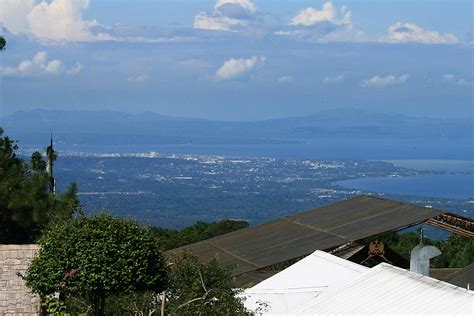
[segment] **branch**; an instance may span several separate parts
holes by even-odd
[[[165,308],[166,294],[166,290],[164,290],[162,294],[161,306],[160,308],[161,316],[164,316],[165,314]]]
[[[206,296],[208,292],[205,286],[202,275],[200,269],[198,269],[198,271],[201,283],[203,288],[206,293]]]
[[[200,297],[192,299],[178,306],[177,309],[179,309],[188,305],[196,301],[204,299],[206,297],[202,296],[204,297]]]
[[[201,284],[205,292],[203,296],[192,299],[178,306],[177,309],[178,310],[181,308],[186,306],[194,302],[201,300],[205,300],[209,293],[204,283],[202,275],[200,270],[198,267],[198,272]],[[163,314],[161,315],[163,316]]]

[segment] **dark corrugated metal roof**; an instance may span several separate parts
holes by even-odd
[[[447,280],[457,272],[458,272],[462,269],[460,268],[430,268],[429,271],[429,276],[436,279],[446,282],[448,282]]]
[[[461,270],[457,272],[456,272],[449,277],[446,282],[456,285],[460,287],[466,288],[468,283],[469,285],[470,283],[470,289],[473,290],[474,288],[474,263],[471,263],[471,264]]]
[[[312,253],[316,250],[327,250],[349,242],[358,240],[418,223],[443,213],[441,210],[412,205],[372,196],[361,196],[266,223],[244,229],[172,250],[171,252],[186,250],[190,251],[197,255],[203,260],[208,260],[216,255],[220,260],[221,264],[234,267],[233,275],[235,276]]]

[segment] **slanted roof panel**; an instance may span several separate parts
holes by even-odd
[[[213,245],[226,250],[259,266],[266,266],[291,259],[299,256],[303,253],[310,253],[315,249],[324,249],[338,245],[345,242],[345,240],[331,234],[324,233],[299,224],[283,220],[278,220],[265,225],[261,225],[258,229],[247,229],[242,231],[241,234],[230,234],[208,240]]]
[[[354,240],[364,238],[385,231],[394,229],[423,221],[442,213],[442,211],[423,207],[406,204],[394,201],[367,196],[361,196],[317,209],[308,212],[300,213],[289,218],[291,220],[328,232]]]
[[[246,249],[256,248],[271,246],[282,243],[283,244],[289,241],[308,236],[315,233],[314,229],[283,220],[278,220],[262,225],[257,226],[259,229],[252,229],[253,227],[232,233],[216,237],[210,240],[212,243],[225,248],[231,251],[243,251]],[[240,241],[236,244],[236,238]]]
[[[456,285],[460,287],[466,288],[468,283],[469,285],[470,283],[470,288],[474,290],[474,263],[471,263],[471,264],[461,270],[457,272],[456,272],[447,279],[447,282]]]
[[[247,257],[252,258],[251,260],[262,266],[269,266],[277,263],[286,261],[310,253],[316,249],[327,249],[345,243],[345,240],[335,236],[319,232],[312,233],[313,234],[296,239],[286,241],[279,244],[268,245],[267,247],[263,248],[258,247],[257,249],[245,250]]]
[[[345,284],[332,287],[292,312],[296,315],[325,315],[329,314],[338,315],[348,314],[371,315],[391,314],[396,315],[474,315],[474,291],[469,291],[450,284],[387,264],[381,263]]]
[[[360,196],[351,199],[324,206],[319,208],[307,211],[290,216],[290,219],[296,219],[301,222],[322,229],[329,229],[342,223],[351,222],[358,219],[362,216],[371,216],[386,211],[392,211],[388,208],[393,205],[390,201],[383,199],[375,198],[371,196]]]
[[[197,255],[203,261],[208,261],[215,257],[217,257],[222,265],[227,266],[233,266],[234,268],[233,273],[236,275],[249,271],[257,270],[261,267],[236,256],[235,255],[206,242],[198,242],[190,245],[185,248],[179,248],[183,250],[189,251]]]
[[[330,286],[343,282],[348,282],[369,269],[357,264],[320,251],[317,251],[271,277],[265,280],[251,288],[245,290],[241,295],[245,297],[244,304],[246,308],[252,311],[256,311],[259,306],[259,302],[265,302],[269,309],[267,314],[276,315],[286,315],[290,314],[304,303],[316,297]]]
[[[204,260],[211,258],[213,251],[226,259],[223,265],[239,265],[239,268],[233,271],[234,276],[263,267],[268,266],[309,254],[316,250],[325,250],[342,245],[347,242],[361,239],[427,220],[444,212],[443,211],[419,206],[411,205],[371,196],[362,196],[301,213],[281,219],[240,230],[201,242],[173,250],[171,252],[187,249],[192,251]]]

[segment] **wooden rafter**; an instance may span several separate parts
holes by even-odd
[[[474,222],[472,219],[460,216],[455,214],[449,213],[445,213],[438,215],[425,221],[425,223],[438,228],[449,231],[456,234],[466,237],[474,239]]]

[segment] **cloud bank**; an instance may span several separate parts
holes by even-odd
[[[95,19],[84,19],[84,13],[90,6],[90,0],[0,0],[0,23],[15,35],[22,34],[28,34],[45,41],[81,41],[85,42],[104,41],[151,43],[192,41],[197,39],[193,36],[180,35],[177,30],[160,37],[160,30],[154,30],[152,34],[144,35],[150,31],[145,28],[121,26],[106,26],[101,24]],[[346,6],[337,6],[330,1],[323,3],[321,8],[311,7],[303,8],[292,17],[285,26],[279,21],[278,17],[259,11],[255,4],[250,0],[217,0],[212,8],[197,13],[194,17],[193,28],[197,30],[209,30],[225,32],[245,32],[255,36],[265,36],[269,34],[325,43],[330,42],[339,42],[368,41],[367,35],[354,24],[351,10]],[[384,37],[371,39],[379,42],[402,43],[413,42],[427,44],[455,44],[461,42],[453,33],[441,33],[425,29],[413,23],[397,22],[389,27],[387,33]]]
[[[236,32],[249,25],[257,11],[255,5],[249,0],[218,0],[215,5],[213,12],[201,11],[195,16],[193,25],[195,29],[215,30],[220,31]]]
[[[443,76],[443,80],[452,84],[454,84],[460,86],[466,86],[474,84],[472,82],[462,78],[460,78],[453,74],[446,74],[444,75]]]
[[[78,62],[73,68],[66,69],[61,61],[57,59],[49,60],[46,52],[42,51],[36,54],[31,60],[24,60],[16,67],[0,67],[0,75],[7,76],[18,76],[59,75],[63,74],[72,75],[76,75],[81,72],[82,67]]]
[[[338,9],[333,3],[328,1],[324,3],[320,10],[313,7],[309,7],[301,10],[298,14],[291,19],[287,27],[274,33],[277,35],[283,35],[322,42],[353,41],[360,41],[365,39],[365,34],[356,28],[352,22],[352,13],[346,5]]]
[[[401,43],[414,42],[426,44],[455,44],[459,42],[458,38],[452,33],[447,33],[441,34],[435,31],[426,30],[416,24],[408,23],[397,22],[388,28],[388,35],[380,40],[382,41],[394,43]]]
[[[389,86],[397,85],[405,83],[408,79],[409,75],[405,74],[398,77],[397,77],[393,75],[388,75],[384,77],[382,77],[378,75],[376,75],[370,78],[371,79],[362,80],[360,84],[362,88],[373,88],[371,87],[379,88]]]
[[[96,20],[85,20],[82,16],[82,12],[89,7],[89,0],[54,0],[49,3],[45,1],[21,0],[2,0],[0,3],[0,22],[10,31],[14,34],[30,34],[43,40],[62,41],[86,41],[107,40],[112,38],[107,33],[98,31],[103,28]]]
[[[299,25],[310,26],[322,22],[329,22],[337,25],[342,24],[348,24],[352,23],[351,18],[351,12],[345,5],[338,11],[336,7],[330,2],[323,3],[322,10],[318,10],[312,7],[309,7],[300,11],[298,15],[293,18],[288,25]]]

